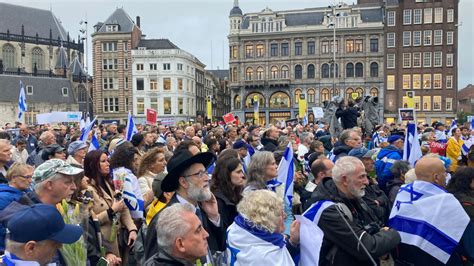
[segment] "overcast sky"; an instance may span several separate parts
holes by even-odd
[[[99,22],[105,21],[114,11],[118,7],[123,7],[133,20],[140,15],[142,32],[149,38],[168,38],[179,47],[193,54],[207,65],[207,69],[228,69],[228,59],[227,36],[229,27],[228,20],[229,12],[233,6],[233,0],[124,0],[120,1],[114,0],[84,0],[80,1],[62,0],[0,0],[4,2],[44,9],[52,9],[54,14],[59,18],[66,30],[70,32],[71,37],[77,39],[80,27],[79,22],[87,17],[90,34],[93,30],[92,26]],[[462,24],[459,30],[458,58],[459,84],[458,88],[462,89],[468,84],[474,84],[474,20],[474,0],[460,0],[459,9],[459,20]],[[331,4],[334,0],[240,0],[240,6],[244,13],[255,12],[268,7],[274,11],[325,6]],[[344,1],[350,5],[357,0]]]

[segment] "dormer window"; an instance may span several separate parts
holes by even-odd
[[[62,90],[62,96],[66,97],[67,95],[68,97],[68,88],[67,87],[63,87]]]
[[[106,32],[118,32],[119,30],[119,25],[106,25]]]
[[[26,94],[29,95],[33,95],[33,86],[29,85],[27,85],[26,88]]]

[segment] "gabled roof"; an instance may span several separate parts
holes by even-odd
[[[78,57],[76,56],[71,63],[69,67],[70,70],[69,70],[72,75],[75,76],[79,76],[80,73],[82,75],[82,77],[86,77],[86,73],[81,63],[80,62]]]
[[[37,32],[40,38],[50,38],[50,28],[52,31],[52,38],[57,40],[58,36],[64,41],[67,40],[67,33],[59,21],[51,11],[4,3],[0,3],[0,33],[6,33],[8,29],[11,34],[15,34],[22,35],[22,24],[24,27],[25,36],[30,36],[35,37]]]
[[[180,49],[179,47],[174,44],[168,39],[151,39],[145,40],[147,39],[141,39],[136,48],[140,47],[144,47],[148,49]]]
[[[101,27],[98,32],[103,33],[107,32],[106,31],[106,26],[109,25],[119,25],[119,28],[117,32],[127,33],[128,32],[132,32],[135,25],[134,21],[133,21],[123,8],[117,8],[111,16],[105,21]]]
[[[76,103],[75,96],[72,84],[69,79],[59,78],[50,78],[26,76],[6,75],[0,75],[0,102],[17,102],[19,95],[19,82],[22,81],[26,89],[27,86],[33,86],[33,95],[26,95],[27,104],[30,102],[37,103],[44,102],[42,103],[54,104],[69,103],[73,104]],[[68,88],[68,96],[62,96],[62,87]]]

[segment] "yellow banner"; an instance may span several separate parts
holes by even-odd
[[[259,99],[257,95],[255,95],[253,101],[254,99],[254,123],[255,125],[259,125]]]
[[[415,107],[414,100],[414,92],[410,91],[408,92],[406,92],[406,98],[407,108],[413,108]]]
[[[305,115],[307,111],[307,102],[304,94],[300,94],[299,105],[299,117],[300,119],[304,118]]]
[[[212,102],[210,97],[208,97],[207,100],[207,117],[212,123]]]

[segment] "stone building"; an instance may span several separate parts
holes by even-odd
[[[229,86],[229,70],[207,70],[211,75],[215,85],[215,89],[212,93],[212,98],[214,117],[212,118],[218,121],[223,120],[223,116],[231,111],[231,98]]]

